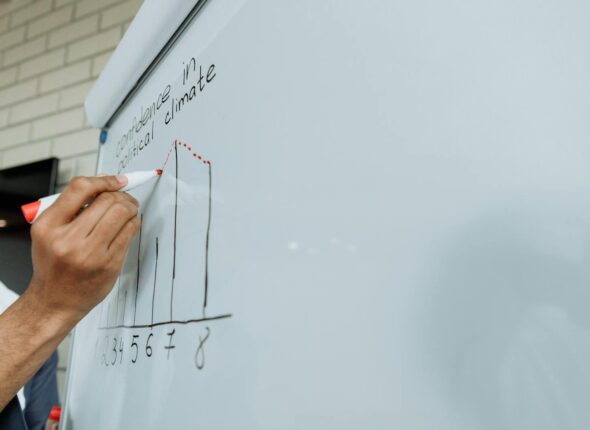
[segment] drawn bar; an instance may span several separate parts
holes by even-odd
[[[209,246],[211,223],[212,201],[212,170],[211,163],[208,163],[209,184],[208,197],[208,220],[206,233],[205,254],[205,267],[204,290],[203,315],[205,315],[205,311],[207,306],[208,296],[208,282],[209,250]]]
[[[176,267],[176,250],[177,228],[177,220],[178,198],[178,143],[176,140],[174,144],[175,158],[175,195],[174,218],[173,243],[173,259],[171,292],[170,301],[170,320],[174,319],[173,318],[173,306],[174,286]]]
[[[141,242],[142,237],[143,217],[143,213],[140,218],[141,222],[139,233],[138,244],[137,264],[136,287],[136,292],[134,302],[134,316],[133,320],[135,325],[136,318],[137,306],[137,299],[139,287],[140,277],[140,266],[141,260],[140,262]]]
[[[156,254],[154,276],[153,292],[152,299],[151,320],[151,324],[153,324],[154,316],[154,306],[155,298],[156,286],[157,276],[158,260],[159,248],[158,241],[158,237],[156,237]]]

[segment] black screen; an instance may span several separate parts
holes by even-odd
[[[30,227],[24,218],[20,209],[21,205],[35,201],[40,198],[54,193],[58,163],[58,159],[53,158],[0,171],[0,280],[14,291],[20,294],[26,289],[32,273]]]

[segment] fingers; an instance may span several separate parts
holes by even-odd
[[[114,203],[110,206],[94,227],[88,238],[91,243],[103,245],[105,250],[107,248],[123,227],[129,221],[138,215],[138,207],[130,201],[122,200]]]
[[[109,253],[112,253],[113,257],[122,263],[130,242],[137,233],[141,227],[141,223],[140,218],[136,216],[129,220],[118,233],[112,241],[109,246]]]
[[[45,427],[43,428],[50,430],[58,430],[59,428],[59,422],[56,422],[48,419],[45,424]]]
[[[72,223],[72,225],[75,230],[80,236],[85,238],[90,235],[102,217],[106,214],[110,207],[118,203],[123,203],[127,202],[139,207],[139,202],[133,197],[130,194],[122,192],[105,192],[98,195],[88,208],[83,211]]]
[[[100,177],[76,177],[72,179],[60,196],[52,206],[46,210],[45,221],[51,224],[64,224],[70,222],[87,202],[100,193],[117,191],[127,183],[127,178],[124,176],[104,176]]]

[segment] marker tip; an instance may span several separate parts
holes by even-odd
[[[161,176],[163,172],[163,170],[161,169],[156,169],[156,172],[158,176]]]

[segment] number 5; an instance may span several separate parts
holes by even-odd
[[[135,341],[136,338],[139,338],[139,335],[133,335],[132,338],[131,348],[133,349],[135,346],[135,357],[131,359],[132,363],[135,363],[137,361],[138,355],[138,345]]]

